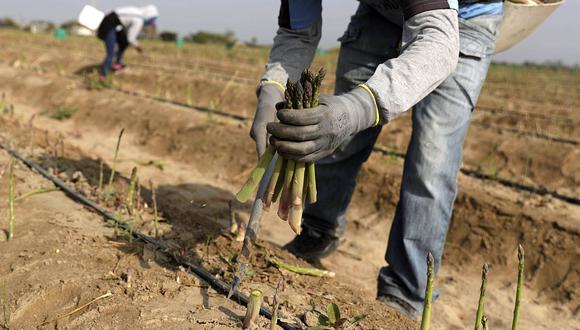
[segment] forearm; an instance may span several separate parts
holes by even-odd
[[[456,11],[452,9],[439,9],[417,14],[406,21],[403,27],[402,46],[402,52],[397,58],[393,58],[378,66],[374,74],[367,82],[376,99],[380,116],[380,122],[388,122],[413,106],[431,92],[452,73],[458,61],[459,51],[458,20]]]
[[[292,29],[280,27],[277,32],[267,65],[262,80],[271,80],[276,81],[284,85],[288,78],[295,80],[299,79],[301,73],[305,68],[309,67],[315,55],[321,36],[321,26],[322,22],[320,18],[310,26],[302,29]]]

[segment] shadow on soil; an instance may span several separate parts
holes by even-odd
[[[197,264],[201,264],[208,259],[210,246],[217,238],[225,236],[230,223],[229,201],[234,198],[232,193],[211,185],[191,183],[176,185],[161,185],[156,187],[156,196],[160,220],[158,239],[169,245],[172,252]],[[100,160],[86,158],[74,159],[50,156],[45,156],[38,159],[44,167],[52,170],[60,178],[65,180],[83,195],[96,200],[95,188],[99,183]],[[141,212],[134,212],[132,216],[126,211],[125,199],[131,180],[118,174],[115,175],[114,189],[117,193],[115,197],[101,198],[100,203],[117,214],[134,228],[149,236],[155,237],[152,212],[152,194],[149,183],[141,183],[140,196],[143,206]],[[148,251],[146,244],[131,239],[127,232],[126,234],[117,229],[115,237],[109,237],[111,241],[129,240],[132,244],[125,244],[118,247],[124,254],[138,255],[141,260],[140,264],[145,269],[150,268],[149,261],[153,260],[165,268],[176,270],[175,264],[161,254],[154,251]],[[112,169],[104,164],[103,173],[103,187],[107,184]],[[208,268],[214,274],[222,270]]]

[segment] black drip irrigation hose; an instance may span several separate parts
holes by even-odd
[[[526,185],[509,180],[495,177],[491,175],[485,174],[472,170],[461,168],[460,171],[465,175],[482,180],[487,180],[496,182],[508,187],[540,195],[547,195],[571,204],[580,205],[580,199],[562,194],[542,188],[538,188]],[[405,154],[400,152],[387,149],[387,148],[375,146],[372,150],[388,156],[394,156],[403,159],[405,158]]]
[[[28,167],[36,171],[50,181],[71,199],[92,209],[105,218],[114,222],[122,228],[131,233],[134,237],[152,245],[173,259],[175,263],[184,267],[210,285],[217,291],[225,296],[229,293],[230,285],[218,279],[206,269],[199,265],[184,260],[175,254],[168,251],[168,246],[164,243],[133,229],[130,225],[123,221],[118,219],[115,215],[91,200],[83,196],[78,192],[67,185],[61,180],[53,176],[41,166],[33,161],[22,157],[19,153],[7,146],[0,144],[0,148],[5,150]],[[248,302],[248,297],[236,291],[232,295],[230,299],[241,305],[246,306]],[[297,330],[301,328],[296,325],[284,322],[278,319],[277,324],[285,330]],[[260,314],[271,320],[272,316],[272,310],[261,306]]]

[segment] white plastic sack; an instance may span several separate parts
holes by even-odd
[[[89,29],[94,31],[97,30],[105,15],[104,13],[93,7],[89,5],[85,5],[79,15],[78,22],[82,25]]]
[[[507,50],[528,36],[564,2],[563,0],[557,0],[550,2],[543,2],[539,4],[531,2],[525,3],[515,3],[509,0],[504,2],[504,17],[500,33],[496,42],[495,53],[498,53]]]

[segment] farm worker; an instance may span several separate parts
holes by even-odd
[[[421,313],[426,281],[426,257],[429,251],[433,254],[438,272],[457,190],[456,180],[462,157],[462,147],[470,118],[486,76],[502,16],[501,0],[374,0],[361,0],[342,38],[336,73],[335,95],[321,95],[319,106],[307,111],[275,110],[275,105],[284,99],[283,87],[288,78],[297,80],[302,70],[311,64],[321,36],[321,0],[282,0],[278,20],[279,26],[263,77],[258,87],[258,105],[251,131],[259,154],[263,153],[268,140],[283,157],[304,162],[316,161],[318,201],[304,209],[302,232],[284,247],[297,256],[314,263],[336,250],[346,227],[346,211],[351,199],[359,170],[370,154],[382,127],[412,108],[412,135],[405,158],[400,197],[391,229],[385,258],[388,265],[380,270],[378,277],[378,299],[414,319]]]
[[[144,26],[149,25],[155,27],[156,20],[159,15],[158,8],[154,5],[149,5],[144,7],[136,7],[128,6],[118,8],[106,15],[98,28],[97,33],[98,37],[104,41],[107,54],[101,68],[101,77],[105,77],[111,69],[117,71],[123,69],[122,58],[124,51],[131,44],[140,54],[143,50],[139,44],[137,38]],[[113,66],[113,60],[115,56],[115,45],[117,48],[115,63]]]

